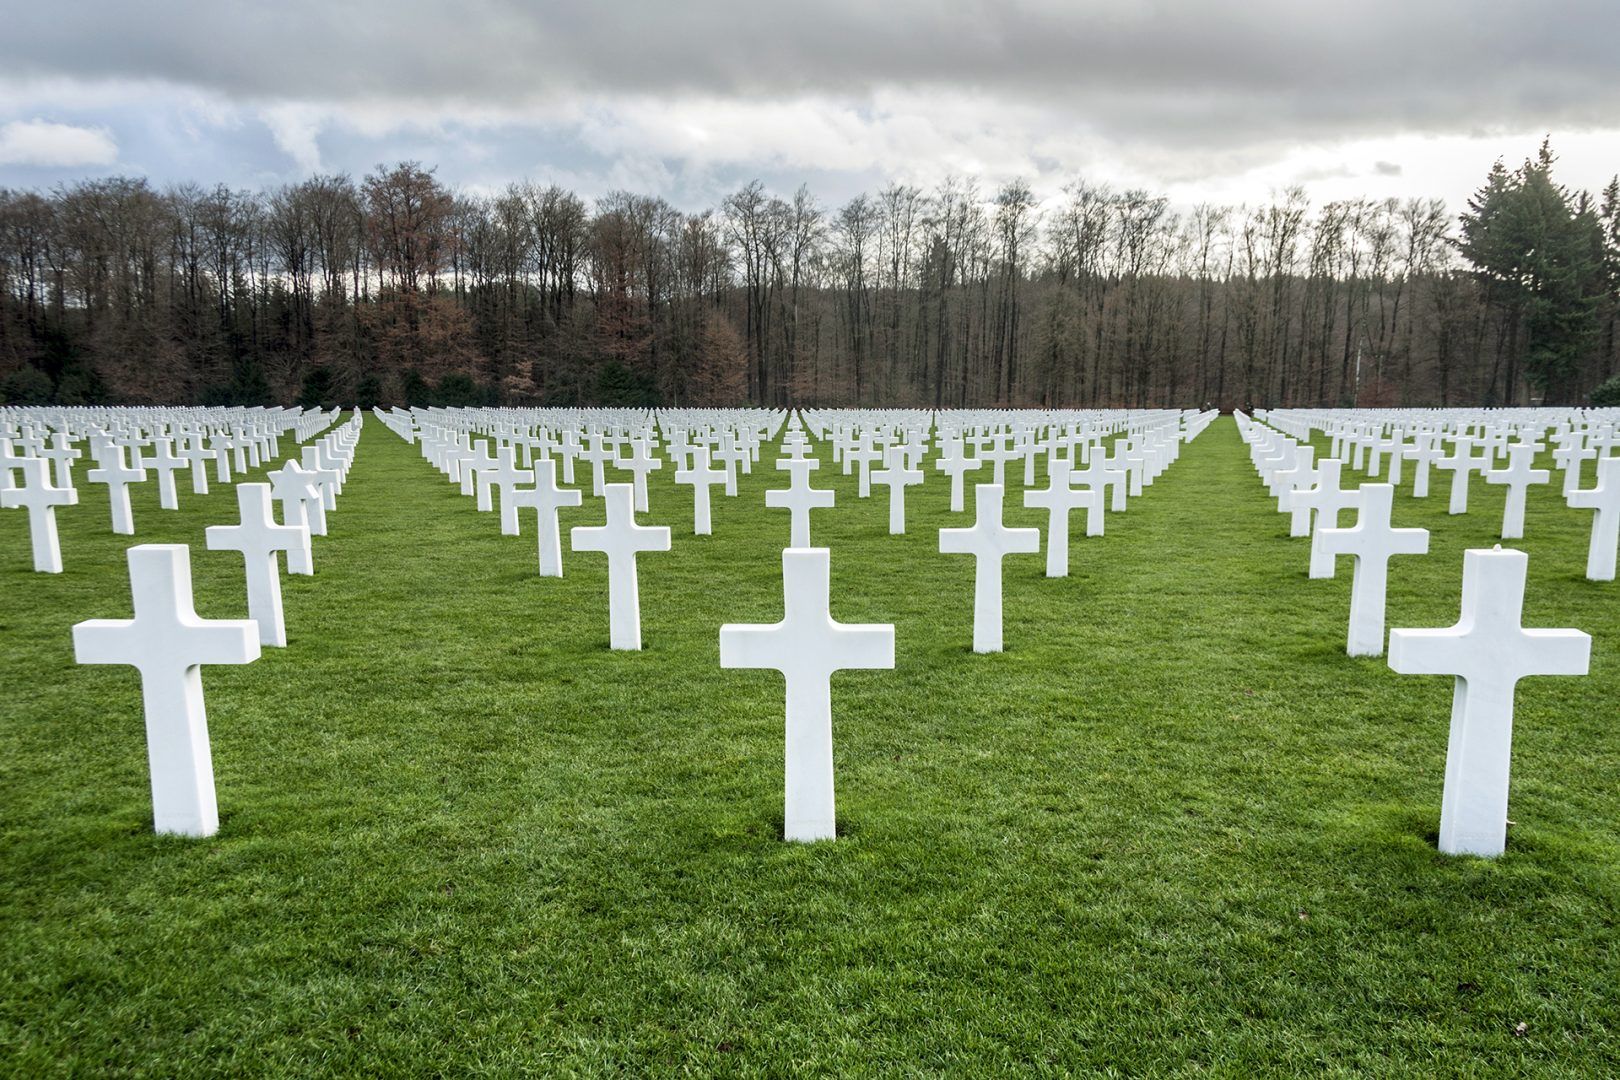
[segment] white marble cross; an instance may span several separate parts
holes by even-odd
[[[282,523],[288,526],[303,527],[312,535],[324,535],[324,509],[319,486],[311,475],[303,470],[297,461],[289,459],[280,469],[267,473],[274,497],[282,506]],[[306,546],[287,550],[287,573],[305,576],[313,575],[312,547]],[[314,526],[318,518],[322,526],[318,529]]]
[[[161,509],[174,510],[179,508],[175,471],[187,468],[187,462],[173,453],[172,446],[167,438],[154,439],[151,454],[143,461],[143,467],[156,471]]]
[[[724,485],[727,478],[727,470],[711,468],[708,448],[704,446],[688,447],[691,458],[691,467],[677,469],[674,474],[676,484],[688,484],[693,487],[694,507],[694,535],[712,535],[710,486]]]
[[[632,484],[615,483],[604,486],[607,520],[604,526],[571,528],[571,546],[576,551],[598,551],[607,554],[609,565],[610,647],[616,650],[641,650],[637,565],[636,556],[640,551],[668,551],[671,547],[671,533],[668,527],[641,526],[635,522],[633,505],[634,493]]]
[[[325,457],[320,446],[306,446],[302,452],[302,465],[305,472],[318,487],[321,495],[320,502],[325,511],[333,511],[336,507],[336,498],[341,478],[340,470],[327,465]],[[325,513],[310,519],[310,527],[313,535],[325,535],[326,529]],[[473,475],[469,472],[464,474],[470,485]],[[472,493],[470,486],[465,493]]]
[[[785,489],[770,489],[765,494],[765,505],[770,508],[786,508],[790,510],[790,548],[810,548],[810,510],[817,508],[828,508],[835,505],[835,492],[830,489],[815,489],[810,486],[809,471],[819,468],[820,462],[816,459],[778,459],[776,468],[790,470],[790,486]]]
[[[1599,458],[1597,450],[1586,447],[1583,436],[1576,433],[1554,451],[1552,456],[1556,464],[1563,472],[1563,479],[1561,493],[1566,498],[1580,488],[1582,465],[1584,461]]]
[[[1006,463],[1021,457],[1021,451],[1010,444],[1013,436],[1005,434],[991,436],[991,445],[979,452],[978,457],[990,463],[992,467],[992,479],[991,486],[1004,487]]]
[[[1414,461],[1413,488],[1413,498],[1427,498],[1429,491],[1430,469],[1443,456],[1439,436],[1430,434],[1419,434],[1416,438],[1415,444],[1401,451],[1402,457]]]
[[[646,439],[636,439],[632,441],[631,455],[627,458],[614,461],[615,467],[633,472],[634,506],[636,512],[643,513],[649,511],[648,498],[647,473],[662,469],[664,463],[661,457],[650,454]]]
[[[535,481],[533,470],[517,468],[514,448],[510,445],[499,448],[494,467],[482,471],[479,477],[486,492],[493,488],[499,493],[499,509],[502,535],[520,535],[518,505],[513,498],[518,485]]]
[[[783,551],[784,617],[778,624],[730,624],[720,627],[721,668],[769,668],[783,672],[786,687],[784,836],[786,840],[808,842],[836,837],[830,689],[832,673],[847,668],[890,669],[894,667],[894,627],[888,624],[839,624],[829,616],[829,549],[789,549]]]
[[[232,444],[231,436],[221,433],[213,436],[210,441],[214,454],[214,459],[216,467],[216,479],[223,484],[231,481],[231,472],[230,451]]]
[[[558,487],[556,481],[556,459],[541,459],[533,462],[535,487],[515,490],[511,497],[514,507],[533,507],[536,511],[539,576],[562,576],[562,553],[557,511],[561,507],[577,507],[582,505],[582,494],[578,489]]]
[[[1591,641],[1587,634],[1573,629],[1523,629],[1521,619],[1528,560],[1523,551],[1497,549],[1465,552],[1460,621],[1452,627],[1432,629],[1395,629],[1391,631],[1389,665],[1396,673],[1456,676],[1439,833],[1439,849],[1446,854],[1498,855],[1505,849],[1515,686],[1521,678],[1537,675],[1583,675],[1588,673]]]
[[[1429,533],[1424,529],[1397,529],[1390,527],[1394,486],[1387,483],[1364,485],[1359,489],[1362,499],[1355,527],[1319,529],[1317,533],[1324,551],[1330,557],[1346,554],[1354,557],[1347,645],[1347,654],[1351,656],[1375,656],[1383,654],[1388,561],[1394,555],[1424,554],[1428,551]]]
[[[978,470],[984,464],[983,460],[965,455],[961,439],[953,438],[946,441],[942,454],[934,463],[934,469],[949,474],[951,486],[950,511],[959,513],[964,509],[963,480],[965,472]]]
[[[1040,546],[1040,531],[1033,528],[1007,528],[1002,521],[1004,486],[995,484],[982,484],[975,487],[976,520],[972,528],[949,528],[940,530],[940,549],[941,553],[972,554],[976,558],[973,648],[977,653],[1000,652],[1003,647],[1002,622],[1002,560],[1005,555],[1016,553],[1038,553]]]
[[[1117,460],[1111,460],[1105,449],[1100,444],[1090,456],[1085,469],[1073,470],[1073,480],[1096,490],[1108,500],[1111,492],[1111,500],[1107,503],[1110,510],[1118,512],[1125,510],[1128,484],[1126,471]],[[1088,524],[1088,535],[1092,534]]]
[[[616,451],[606,443],[606,436],[598,435],[591,439],[591,448],[579,451],[578,457],[589,462],[592,467],[592,492],[594,496],[602,497],[604,489],[604,465],[616,458]]]
[[[1460,435],[1455,438],[1452,453],[1436,462],[1437,467],[1453,472],[1448,509],[1450,515],[1464,515],[1467,511],[1470,474],[1474,472],[1484,473],[1490,466],[1492,458],[1489,451],[1477,458],[1472,452],[1476,442],[1470,437]]]
[[[52,461],[55,472],[55,486],[65,488],[73,488],[72,470],[74,461],[82,456],[82,451],[73,447],[67,434],[63,432],[57,432],[51,436],[51,446],[39,455]]]
[[[127,550],[135,618],[130,620],[85,620],[72,628],[78,663],[134,665],[139,671],[142,686],[156,832],[205,837],[218,831],[218,816],[200,670],[202,664],[245,664],[260,656],[259,627],[252,620],[204,620],[194,612],[188,547],[182,545],[136,545]]]
[[[858,468],[858,496],[863,499],[869,497],[871,473],[870,465],[883,457],[882,452],[873,446],[870,434],[863,434],[860,444],[856,447],[845,452],[843,461],[845,474],[849,472],[852,464]]]
[[[1549,471],[1533,468],[1536,451],[1532,445],[1515,444],[1509,447],[1510,463],[1505,469],[1491,469],[1484,474],[1486,482],[1493,485],[1504,485],[1508,487],[1501,533],[1502,539],[1517,539],[1522,537],[1528,485],[1547,483],[1550,479]]]
[[[207,463],[215,457],[218,452],[205,446],[205,437],[200,433],[193,433],[177,455],[191,463],[193,495],[206,495],[209,491]]]
[[[1044,489],[1024,491],[1023,500],[1025,507],[1042,507],[1048,511],[1046,576],[1063,577],[1069,574],[1069,515],[1071,510],[1082,507],[1087,509],[1088,535],[1096,535],[1090,532],[1091,523],[1096,522],[1100,533],[1103,514],[1102,493],[1094,488],[1075,488],[1071,486],[1072,471],[1067,460],[1060,459],[1048,471],[1048,486]]]
[[[922,470],[907,468],[905,451],[899,447],[892,447],[888,450],[885,468],[872,474],[872,482],[888,486],[890,490],[889,534],[902,536],[905,532],[905,487],[923,484],[924,476]]]
[[[286,642],[277,552],[288,551],[290,564],[294,550],[306,549],[303,561],[309,562],[310,533],[306,525],[282,525],[276,523],[272,507],[272,487],[262,483],[243,483],[236,486],[240,524],[233,526],[210,526],[204,531],[208,550],[239,551],[244,556],[249,617],[258,625],[261,645],[284,647]]]
[[[1620,543],[1620,458],[1605,457],[1598,460],[1596,486],[1591,489],[1578,489],[1567,496],[1566,502],[1571,508],[1595,510],[1586,569],[1586,578],[1596,581],[1613,581],[1616,576],[1617,547]]]
[[[0,491],[0,507],[27,509],[29,519],[34,571],[48,573],[61,573],[63,568],[54,513],[57,506],[77,505],[79,495],[75,489],[51,485],[49,462],[43,458],[15,458],[22,471],[22,485]]]
[[[1308,576],[1313,579],[1325,579],[1335,577],[1335,557],[1321,548],[1320,533],[1323,529],[1338,528],[1341,513],[1345,510],[1359,508],[1362,500],[1359,489],[1343,489],[1340,484],[1343,461],[1330,457],[1317,464],[1317,482],[1312,488],[1291,493],[1290,502],[1293,507],[1306,506],[1312,515],[1311,530],[1311,548]]]
[[[106,485],[108,490],[113,533],[121,535],[132,535],[134,531],[133,519],[128,484],[146,481],[146,471],[141,468],[131,468],[125,464],[123,445],[113,444],[107,447],[106,455],[101,464],[86,473],[88,480]]]
[[[724,430],[721,434],[721,446],[713,455],[715,461],[720,462],[725,470],[725,493],[729,498],[737,495],[737,476],[740,463],[747,463],[750,458],[749,451],[736,442],[731,432]]]

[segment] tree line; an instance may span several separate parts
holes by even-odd
[[[1174,207],[1164,196],[1076,181],[1043,205],[1022,181],[991,190],[954,178],[929,191],[897,183],[829,208],[805,188],[779,196],[752,182],[703,213],[685,212],[656,197],[616,191],[591,203],[560,187],[518,183],[493,196],[454,191],[414,161],[257,192],[183,185],[159,191],[142,178],[90,179],[45,192],[0,190],[0,397],[11,402],[321,403],[1037,407],[1496,405],[1579,402],[1620,372],[1620,180],[1595,196],[1558,185],[1548,144],[1514,170],[1498,162],[1460,215],[1436,199],[1340,200],[1313,208],[1297,187],[1258,205]]]

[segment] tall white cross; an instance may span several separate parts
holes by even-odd
[[[340,471],[326,463],[326,458],[319,446],[307,446],[302,453],[302,466],[312,482],[320,488],[322,511],[333,511],[336,507],[336,498],[341,477]],[[313,535],[325,535],[326,529],[325,513],[310,519],[310,527]],[[470,483],[472,473],[466,473]],[[471,493],[470,487],[466,493]]]
[[[311,541],[308,527],[276,524],[272,506],[272,487],[262,483],[243,483],[236,486],[240,524],[233,526],[210,526],[204,531],[208,550],[228,550],[241,552],[244,558],[249,617],[258,625],[261,645],[284,647],[286,642],[277,552],[287,551],[292,562],[292,552],[310,547]]]
[[[889,531],[890,535],[902,535],[906,532],[905,519],[905,489],[910,486],[923,484],[924,475],[921,470],[907,467],[905,450],[900,447],[892,447],[888,450],[885,468],[873,474],[872,482],[888,486],[890,490]]]
[[[77,505],[78,495],[76,489],[53,486],[50,482],[49,462],[43,458],[18,458],[17,462],[22,471],[22,485],[0,491],[0,507],[27,509],[29,519],[34,571],[48,573],[62,573],[63,567],[54,513],[57,506]]]
[[[661,457],[650,454],[646,439],[634,439],[631,444],[631,455],[627,458],[615,461],[615,468],[633,472],[634,508],[639,514],[649,510],[647,478],[648,472],[662,469],[664,463]]]
[[[1075,489],[1071,485],[1072,472],[1067,460],[1059,459],[1055,466],[1048,469],[1048,485],[1045,489],[1024,491],[1023,500],[1025,507],[1044,507],[1048,512],[1046,576],[1063,577],[1069,574],[1069,516],[1071,509],[1086,507],[1088,524],[1102,519],[1102,493],[1092,488]]]
[[[160,500],[160,509],[175,510],[179,508],[175,472],[188,467],[185,459],[175,456],[170,441],[165,438],[154,439],[151,455],[144,460],[144,467],[155,471]]]
[[[1439,849],[1446,854],[1498,855],[1505,849],[1515,686],[1521,678],[1537,675],[1584,675],[1589,671],[1590,636],[1574,629],[1523,629],[1521,619],[1528,560],[1523,551],[1496,549],[1465,551],[1460,621],[1450,628],[1391,630],[1389,666],[1398,673],[1456,676],[1441,814]]]
[[[1466,514],[1467,510],[1470,474],[1474,472],[1484,473],[1490,466],[1492,457],[1488,450],[1485,454],[1475,457],[1472,452],[1475,445],[1473,438],[1459,434],[1454,441],[1452,453],[1436,462],[1437,467],[1453,472],[1448,509],[1450,515]]]
[[[1552,456],[1557,466],[1563,473],[1561,493],[1566,498],[1580,488],[1582,462],[1598,458],[1598,452],[1594,449],[1586,447],[1583,435],[1575,432],[1553,452]]]
[[[770,489],[765,494],[765,505],[770,508],[786,508],[790,510],[790,548],[807,548],[811,546],[809,511],[816,508],[828,508],[835,505],[835,492],[830,489],[815,489],[810,486],[809,471],[819,468],[820,462],[816,459],[778,459],[776,468],[790,470],[790,486],[785,489]]]
[[[942,553],[969,554],[976,556],[973,646],[975,653],[1002,652],[1002,560],[1005,555],[1015,553],[1038,553],[1040,545],[1040,531],[1033,528],[1007,528],[1002,521],[1004,486],[996,484],[982,484],[975,487],[976,520],[972,528],[949,528],[940,530],[940,549]]]
[[[562,553],[557,513],[558,508],[581,506],[582,494],[578,489],[558,487],[556,481],[556,459],[538,459],[533,464],[535,487],[515,490],[511,496],[514,507],[533,507],[537,515],[537,545],[540,576],[562,577]]]
[[[1109,508],[1116,512],[1124,510],[1127,491],[1127,474],[1116,462],[1110,461],[1106,450],[1099,444],[1094,453],[1090,455],[1085,468],[1073,470],[1072,481],[1093,489],[1107,502],[1112,486],[1112,501],[1108,503]],[[1097,520],[1096,529],[1092,528],[1091,516],[1088,510],[1088,535],[1103,535],[1102,512],[1100,508],[1095,516]]]
[[[981,449],[977,455],[981,459],[990,462],[992,466],[992,482],[990,486],[1004,487],[1006,462],[1020,457],[1020,451],[1010,445],[1012,436],[1005,434],[991,436],[991,446],[987,449]]]
[[[272,486],[273,497],[281,504],[283,525],[305,528],[310,535],[324,535],[324,509],[319,486],[311,475],[303,470],[297,461],[289,459],[277,470],[267,473]],[[306,546],[287,550],[287,573],[305,576],[313,575],[312,547]],[[318,519],[322,527],[314,528]]]
[[[65,488],[73,488],[72,470],[74,461],[82,456],[82,452],[73,446],[68,435],[62,431],[52,434],[50,448],[45,450],[39,455],[52,461],[55,472],[55,486]]]
[[[1314,487],[1292,493],[1289,500],[1292,507],[1306,506],[1312,517],[1310,534],[1312,539],[1308,576],[1316,580],[1335,577],[1335,557],[1321,548],[1320,530],[1338,528],[1341,513],[1345,510],[1359,508],[1361,504],[1360,490],[1341,488],[1340,481],[1343,462],[1330,456],[1316,466],[1317,479]]]
[[[517,468],[514,448],[508,444],[499,449],[494,467],[481,472],[480,480],[484,482],[486,491],[493,488],[499,491],[499,509],[502,535],[520,535],[518,504],[512,500],[519,484],[534,483],[534,472],[530,469]]]
[[[216,477],[219,482],[224,483],[230,482],[231,474],[230,450],[233,442],[230,437],[223,433],[217,433],[210,439],[211,446],[214,451],[214,459],[216,467]]]
[[[1427,498],[1429,491],[1430,469],[1442,456],[1439,435],[1420,433],[1413,445],[1402,450],[1401,455],[1405,458],[1414,461],[1413,488],[1413,498]]]
[[[728,474],[725,470],[711,468],[709,450],[706,446],[693,446],[688,448],[691,455],[691,467],[678,469],[673,473],[676,484],[688,484],[693,487],[694,507],[694,535],[712,535],[710,487],[714,485],[724,485]]]
[[[846,451],[844,458],[844,470],[847,475],[852,464],[858,468],[858,496],[864,499],[870,496],[871,464],[883,458],[882,452],[873,446],[870,433],[863,433],[860,444],[856,448]]]
[[[134,533],[133,519],[128,484],[146,481],[146,471],[141,468],[131,468],[125,464],[124,449],[121,445],[113,444],[108,447],[106,456],[100,464],[86,474],[90,481],[105,484],[108,488],[113,533],[121,535],[130,535]]]
[[[729,498],[737,495],[737,476],[739,464],[749,462],[749,450],[738,444],[730,431],[721,431],[721,446],[713,455],[714,459],[722,464],[725,469],[725,493]]]
[[[1613,581],[1616,575],[1617,546],[1620,542],[1620,458],[1605,457],[1598,460],[1596,486],[1591,489],[1580,489],[1570,493],[1565,500],[1571,508],[1596,510],[1592,527],[1586,572],[1587,579],[1598,581]]]
[[[668,551],[671,547],[671,533],[668,527],[641,526],[634,521],[633,485],[618,483],[604,486],[607,520],[604,526],[571,528],[571,546],[576,551],[599,551],[607,554],[609,565],[610,647],[616,650],[641,650],[641,643],[636,555],[642,551]]]
[[[594,496],[601,497],[604,490],[604,465],[616,458],[616,452],[612,447],[608,446],[604,435],[597,435],[591,438],[591,448],[579,451],[578,456],[592,464],[592,492]]]
[[[1347,654],[1351,656],[1375,656],[1383,654],[1388,562],[1393,555],[1425,554],[1428,550],[1429,534],[1425,529],[1397,529],[1390,527],[1394,486],[1387,483],[1363,485],[1360,489],[1361,502],[1356,525],[1345,529],[1319,529],[1317,533],[1324,552],[1330,557],[1346,554],[1354,557],[1347,645]]]
[[[191,436],[191,441],[179,452],[179,456],[185,459],[191,464],[193,493],[197,495],[206,495],[209,491],[209,483],[206,463],[217,456],[219,452],[204,445],[204,437],[200,432]]]
[[[890,669],[894,667],[894,626],[878,624],[841,624],[831,619],[829,603],[830,553],[826,548],[783,550],[784,619],[769,625],[727,624],[719,632],[721,668],[769,668],[783,672],[786,687],[784,835],[787,840],[808,842],[836,837],[830,689],[832,673],[843,668]]]
[[[130,620],[89,620],[73,626],[76,660],[85,664],[119,664],[135,666],[141,677],[156,832],[205,837],[218,831],[218,816],[200,670],[202,664],[245,664],[260,656],[259,627],[252,620],[204,620],[194,612],[188,547],[181,545],[136,545],[127,550],[135,618]]]
[[[965,455],[962,441],[956,437],[947,440],[941,455],[934,463],[934,469],[949,474],[951,486],[950,511],[959,513],[964,509],[963,484],[964,474],[969,471],[976,471],[985,463],[980,459]]]
[[[1550,472],[1533,468],[1536,451],[1532,445],[1514,444],[1509,449],[1510,460],[1508,467],[1499,470],[1491,469],[1484,474],[1486,482],[1493,485],[1507,485],[1508,491],[1504,506],[1503,524],[1500,535],[1504,539],[1519,539],[1523,534],[1528,485],[1545,484],[1550,480]]]

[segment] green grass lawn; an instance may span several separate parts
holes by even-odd
[[[1528,680],[1519,689],[1508,853],[1498,861],[1442,857],[1435,850],[1452,685],[1344,656],[1350,561],[1333,581],[1307,580],[1308,541],[1292,539],[1224,417],[1097,539],[1074,517],[1070,578],[1047,580],[1043,554],[1006,559],[1005,654],[971,654],[972,559],[938,554],[937,528],[971,520],[951,513],[943,474],[909,491],[909,535],[887,536],[887,489],[867,500],[826,460],[814,483],[837,488],[838,507],[812,514],[813,540],[831,548],[835,618],[895,624],[897,669],[839,673],[833,691],[840,839],[810,846],[781,842],[783,686],[775,672],[720,670],[718,626],[779,619],[788,512],[764,508],[762,491],[786,484],[769,448],[734,500],[716,494],[713,538],[691,535],[691,490],[655,472],[647,522],[673,526],[674,550],[640,557],[643,653],[609,652],[605,558],[564,550],[564,579],[538,578],[532,514],[514,539],[379,422],[370,420],[312,577],[283,580],[290,645],[250,665],[204,671],[222,831],[202,841],[154,837],[136,671],[73,664],[71,625],[130,615],[124,539],[108,532],[105,488],[80,481],[82,505],[59,513],[66,574],[32,574],[23,512],[0,512],[0,1068],[10,1075],[358,1075],[951,1073],[1613,1075],[1620,1071],[1620,963],[1614,948],[1620,880],[1620,586],[1583,579],[1590,513],[1566,510],[1552,485],[1531,491],[1523,549],[1531,553],[1525,623],[1592,633],[1591,677]],[[1424,502],[1398,497],[1394,523],[1431,529],[1431,554],[1392,562],[1389,625],[1441,627],[1457,620],[1463,549],[1494,544],[1505,490],[1474,482],[1469,516],[1446,516],[1447,473]],[[240,556],[203,550],[204,525],[236,521],[229,487],[198,499],[181,478],[182,510],[159,511],[154,483],[134,496],[140,542],[190,542],[201,615],[245,618]],[[1011,467],[1008,523],[1044,525],[1045,511],[1023,509]],[[562,525],[600,524],[602,501],[588,498]]]

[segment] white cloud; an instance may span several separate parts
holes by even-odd
[[[118,145],[106,129],[82,127],[36,119],[11,121],[0,126],[0,164],[59,168],[105,166],[115,163],[118,158]]]
[[[326,110],[297,103],[272,105],[261,110],[260,115],[270,132],[277,147],[289,156],[303,172],[311,174],[320,172],[322,167],[318,139],[326,120]]]

